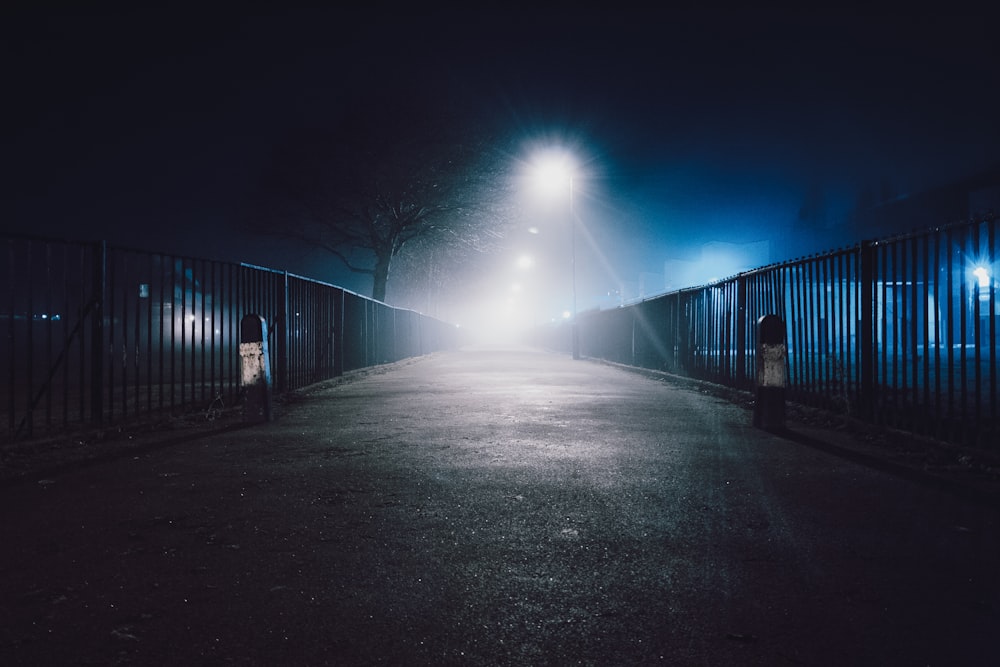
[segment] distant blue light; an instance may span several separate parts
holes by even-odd
[[[990,273],[988,268],[980,265],[975,268],[972,273],[978,280],[978,286],[981,288],[990,288]]]

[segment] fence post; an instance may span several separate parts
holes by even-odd
[[[289,324],[288,306],[289,298],[289,274],[285,270],[282,274],[282,280],[277,295],[277,313],[275,325],[276,353],[276,372],[277,376],[275,384],[279,393],[288,390],[288,346]]]
[[[871,241],[863,241],[859,247],[859,274],[858,284],[860,303],[860,308],[857,340],[859,365],[858,370],[859,375],[858,382],[859,391],[858,398],[858,408],[863,419],[871,420],[874,415],[874,375],[875,348],[874,335],[875,243]]]
[[[104,359],[104,306],[106,294],[107,259],[107,241],[99,241],[94,248],[93,263],[93,303],[91,333],[91,422],[99,427],[103,422],[103,387]]]
[[[392,343],[392,347],[390,359],[393,362],[400,360],[400,333],[397,320],[397,309],[392,307],[391,313],[392,317],[391,319],[392,335],[391,339]]]
[[[345,359],[344,348],[345,297],[345,293],[343,289],[338,289],[334,298],[334,320],[333,324],[334,330],[333,373],[335,377],[343,376]]]
[[[778,315],[770,314],[761,317],[757,323],[757,339],[756,364],[757,376],[753,422],[754,426],[771,431],[782,431],[785,427],[785,388],[787,383],[786,370],[787,353],[784,322]]]
[[[749,332],[746,325],[747,317],[747,277],[741,273],[737,277],[736,341],[735,339],[736,369],[735,385],[741,388],[745,387],[747,382],[745,365],[746,361],[746,352],[750,342]]]
[[[682,292],[678,290],[677,297],[675,331],[675,367],[673,371],[678,374],[685,374],[687,371],[687,334],[688,330],[686,304],[682,297]]]
[[[270,361],[268,351],[266,320],[255,314],[248,314],[241,321],[239,350],[241,366],[241,385],[244,391],[245,398],[243,418],[245,422],[272,421],[271,402],[271,390]]]

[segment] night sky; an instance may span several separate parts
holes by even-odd
[[[592,178],[577,185],[579,216],[598,251],[581,244],[580,266],[602,266],[586,289],[595,292],[616,281],[638,282],[640,273],[664,274],[664,259],[693,257],[703,243],[772,241],[771,259],[825,249],[795,236],[796,219],[808,191],[822,189],[830,233],[817,244],[836,239],[837,221],[850,210],[862,189],[885,186],[900,195],[961,179],[999,162],[1000,42],[987,15],[805,13],[542,10],[396,12],[388,5],[364,15],[352,10],[151,10],[43,10],[33,6],[3,10],[4,77],[5,229],[86,240],[99,238],[143,248],[257,263],[300,272],[366,292],[370,286],[338,268],[333,261],[240,233],[241,220],[274,147],[299,127],[332,123],[344,109],[392,88],[457,104],[523,134],[526,144],[540,137],[564,137],[584,153]]]

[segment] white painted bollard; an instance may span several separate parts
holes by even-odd
[[[248,314],[241,321],[240,357],[241,365],[241,385],[244,395],[244,422],[272,421],[271,403],[271,387],[270,366],[267,341],[267,322],[257,314]]]
[[[785,427],[785,389],[787,382],[787,349],[785,339],[785,324],[779,316],[771,314],[761,317],[757,323],[756,376],[756,386],[753,425],[771,431],[783,431]]]

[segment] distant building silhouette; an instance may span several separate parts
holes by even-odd
[[[702,244],[700,257],[696,260],[676,259],[667,259],[664,264],[665,290],[670,291],[700,285],[732,276],[738,273],[767,265],[771,262],[771,242],[767,240],[741,244],[718,241]]]
[[[956,222],[965,221],[988,212],[1000,213],[1000,163],[990,168],[966,179],[913,194],[901,195],[875,203],[860,202],[848,220],[848,229],[855,242],[865,239],[885,238],[916,231],[926,230]]]

